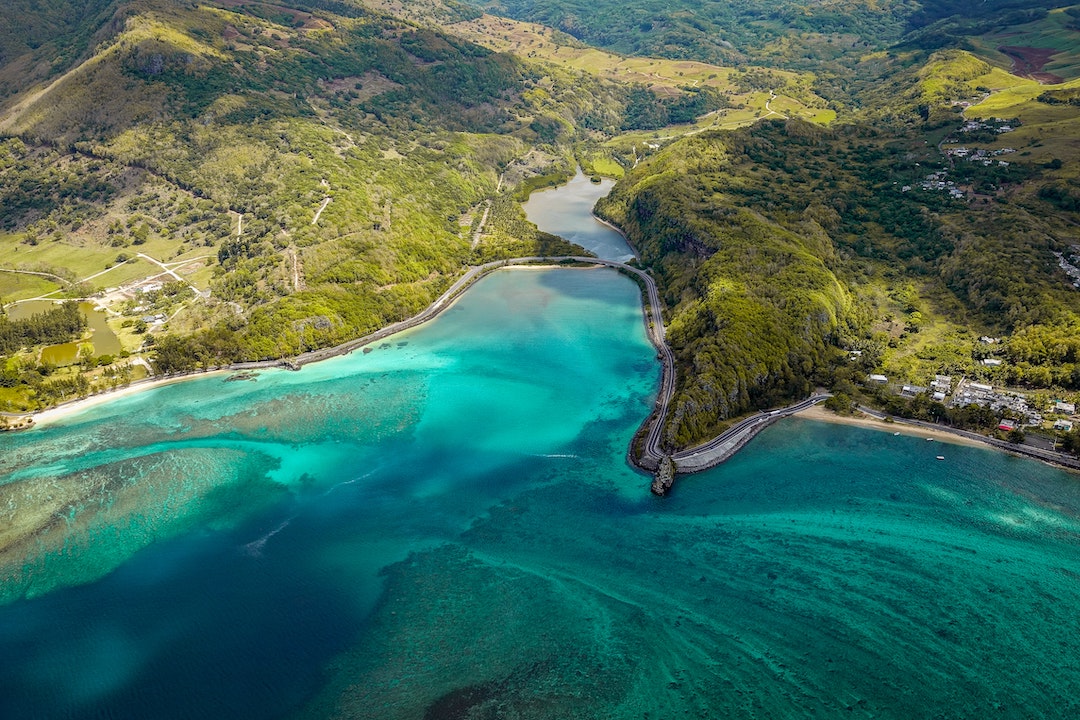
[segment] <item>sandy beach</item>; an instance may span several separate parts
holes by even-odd
[[[993,447],[986,443],[940,430],[918,427],[899,422],[888,423],[873,417],[860,413],[848,416],[836,414],[820,405],[816,405],[805,410],[798,412],[796,416],[819,421],[867,428],[882,431],[925,438],[946,443],[982,447]]]
[[[222,374],[227,374],[240,371],[224,369],[204,372],[198,372],[185,375],[157,378],[150,378],[135,382],[129,385],[52,407],[32,414],[35,427],[42,426],[99,405],[124,397],[159,387]]]

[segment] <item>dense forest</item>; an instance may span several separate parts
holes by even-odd
[[[883,331],[882,315],[892,310],[904,327],[900,339],[933,333],[923,316],[939,311],[919,295],[932,294],[966,321],[991,333],[1011,336],[999,352],[1010,361],[994,377],[1007,384],[1079,390],[1077,295],[1049,260],[1067,244],[1050,240],[1058,230],[1039,215],[1046,209],[1022,190],[1038,172],[1029,166],[960,167],[962,182],[978,186],[977,174],[987,173],[983,181],[1011,192],[1024,203],[976,203],[921,189],[918,180],[946,162],[934,150],[926,151],[919,128],[883,130],[854,125],[823,128],[792,120],[763,122],[731,133],[706,133],[677,141],[630,172],[598,209],[625,229],[665,291],[671,342],[680,368],[676,407],[667,430],[675,446],[713,435],[728,418],[807,394],[815,384],[849,390],[899,339]],[[910,369],[920,380],[937,372],[979,373],[979,359],[973,337],[965,350],[938,337]],[[858,367],[849,367],[847,351],[866,352]],[[876,289],[891,297],[884,310],[873,302]]]
[[[79,337],[87,325],[86,319],[79,310],[77,302],[62,303],[57,309],[35,314],[28,318],[12,320],[4,315],[0,315],[0,352],[9,353],[24,347],[45,344],[63,343]]]

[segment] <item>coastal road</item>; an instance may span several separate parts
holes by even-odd
[[[698,472],[715,466],[727,459],[742,447],[759,432],[778,419],[795,414],[829,398],[831,394],[824,393],[812,396],[798,403],[782,408],[760,413],[740,421],[713,439],[695,447],[675,453],[671,456],[680,473]]]

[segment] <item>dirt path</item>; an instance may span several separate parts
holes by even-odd
[[[486,200],[483,214],[472,239],[471,248],[475,249],[481,241],[483,231],[489,216],[491,208],[491,200]]]
[[[298,253],[296,247],[291,245],[285,251],[291,263],[293,287],[295,293],[306,287],[302,280]]]
[[[173,278],[177,281],[186,285],[194,292],[197,297],[203,297],[202,292],[197,288],[179,275],[166,264],[151,257],[143,253],[137,253],[137,256],[142,258],[158,266],[163,270],[162,274],[166,274]]]
[[[323,212],[330,203],[333,198],[327,197],[323,200],[321,205],[315,214],[311,224],[316,226],[320,217]]]

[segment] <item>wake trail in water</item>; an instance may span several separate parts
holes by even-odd
[[[255,540],[244,545],[244,549],[247,554],[253,557],[257,557],[261,555],[264,548],[269,539],[276,535],[286,528],[297,516],[292,515],[266,534]],[[338,483],[334,485],[318,496],[319,499],[327,497],[336,490],[342,487],[355,484],[368,478],[378,472],[378,467],[358,477]]]
[[[286,519],[273,529],[258,539],[244,545],[245,553],[253,557],[261,556],[264,547],[268,540],[286,528],[296,516],[295,515]]]
[[[378,472],[382,468],[375,468],[364,474],[355,478],[335,484],[320,495],[319,498],[325,498],[339,488],[358,483],[369,478]]]

